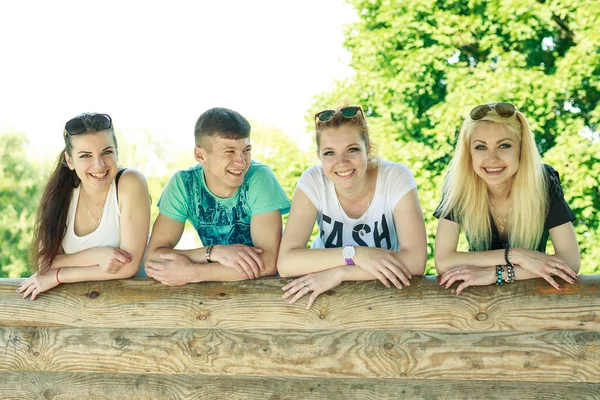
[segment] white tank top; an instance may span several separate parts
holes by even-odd
[[[71,254],[95,247],[108,246],[117,248],[120,247],[120,211],[118,206],[116,185],[114,179],[110,186],[107,196],[102,216],[99,224],[96,230],[89,234],[84,236],[77,236],[74,231],[74,222],[79,196],[81,185],[73,190],[72,197],[67,219],[67,229],[62,242],[62,246],[65,254]]]

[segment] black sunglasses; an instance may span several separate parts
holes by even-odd
[[[473,120],[479,120],[483,118],[492,110],[496,110],[498,115],[504,118],[508,118],[513,116],[517,110],[513,105],[509,103],[500,102],[498,103],[491,103],[487,104],[479,105],[472,109],[470,113],[470,118]]]
[[[357,116],[359,112],[364,115],[361,106],[348,106],[342,108],[338,110],[324,110],[319,112],[315,114],[315,123],[320,122],[326,122],[331,120],[335,114],[339,111],[344,118],[352,118]]]
[[[65,125],[65,135],[77,135],[86,132],[88,128],[81,117],[75,117],[68,121]],[[98,131],[112,128],[112,120],[110,116],[106,114],[96,114],[90,117],[91,127],[92,128]]]

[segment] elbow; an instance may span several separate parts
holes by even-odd
[[[118,271],[116,275],[115,279],[127,279],[134,278],[136,275],[140,267],[141,263],[139,262],[136,263],[132,262],[130,264],[125,266]]]
[[[277,266],[275,261],[267,263],[265,263],[265,268],[263,272],[262,271],[261,276],[273,276],[277,275],[278,271],[277,270]]]
[[[580,256],[569,265],[574,272],[579,273],[581,264],[581,260]]]
[[[447,258],[437,253],[434,256],[434,262],[436,271],[438,275],[441,275],[446,272],[449,268],[447,261],[446,263]]]
[[[293,272],[289,267],[288,269],[289,263],[286,258],[282,253],[280,253],[277,262],[277,270],[281,278],[282,277],[289,277],[293,276]]]

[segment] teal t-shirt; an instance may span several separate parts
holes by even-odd
[[[179,171],[171,177],[159,200],[158,205],[161,214],[180,222],[190,221],[196,230],[203,245],[207,246],[213,244],[241,244],[253,246],[250,230],[250,221],[252,216],[280,209],[282,215],[288,213],[290,209],[290,201],[271,169],[267,166],[258,162],[252,161],[241,185],[235,195],[227,198],[221,198],[214,195],[206,185],[202,165],[199,164],[186,170]]]

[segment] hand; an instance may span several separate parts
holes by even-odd
[[[412,277],[410,272],[403,263],[394,257],[393,252],[385,249],[368,247],[356,247],[356,255],[354,258],[356,265],[373,275],[383,283],[386,287],[390,287],[388,280],[395,285],[399,289],[403,288],[401,282],[406,286],[410,285],[409,281]]]
[[[46,291],[59,285],[59,283],[56,278],[56,270],[48,270],[44,276],[38,272],[37,272],[27,279],[20,284],[18,290],[17,288],[17,293],[22,293],[22,297],[26,298],[31,295],[30,299],[31,301],[35,300],[37,296],[41,293]]]
[[[515,248],[510,250],[512,253],[511,260],[514,265],[518,265],[522,268],[534,274],[542,277],[554,287],[559,290],[563,288],[552,278],[552,275],[558,276],[573,285],[575,279],[580,278],[567,264],[563,259],[553,255],[549,255],[539,252],[521,248]]]
[[[295,294],[295,296],[288,302],[292,304],[311,291],[313,292],[309,298],[306,308],[308,311],[317,297],[321,294],[339,285],[342,281],[341,268],[333,268],[322,272],[314,273],[298,278],[282,287],[282,291],[287,291],[281,296],[284,300]]]
[[[168,260],[164,262],[146,261],[145,270],[148,276],[164,284],[171,286],[179,286],[184,285],[193,281],[196,268],[188,257],[184,255],[173,253],[160,254],[161,259]]]
[[[456,290],[456,294],[458,295],[466,288],[470,286],[484,286],[492,284],[497,280],[496,272],[496,267],[478,267],[464,266],[450,269],[441,275],[438,285],[445,285],[444,288],[447,289],[456,281],[463,281]]]
[[[262,249],[240,244],[233,245],[215,245],[212,250],[211,255],[212,261],[218,262],[222,265],[236,269],[241,274],[246,276],[250,279],[254,279],[260,277],[260,271],[264,271],[265,267],[260,255],[263,251]]]
[[[119,248],[109,247],[97,247],[96,250],[97,254],[95,255],[99,265],[103,271],[107,273],[114,274],[118,272],[125,264],[131,262],[132,258],[130,254],[123,250]]]

